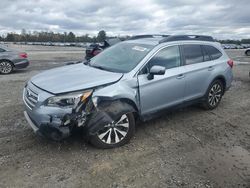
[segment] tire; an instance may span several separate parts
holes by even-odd
[[[14,66],[13,66],[12,62],[4,60],[0,61],[0,73],[3,74],[10,74],[13,70]]]
[[[135,131],[135,119],[133,113],[128,113],[123,115],[111,124],[107,125],[95,135],[91,136],[90,140],[91,144],[98,148],[105,149],[115,148],[127,144],[134,135]]]
[[[212,110],[216,108],[219,104],[222,98],[224,91],[223,83],[219,80],[215,80],[209,87],[205,96],[205,101],[204,99],[203,105],[204,109],[208,110]]]
[[[250,50],[248,50],[244,53],[248,56],[250,56]]]

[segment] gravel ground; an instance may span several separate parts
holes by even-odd
[[[205,111],[198,107],[190,107],[176,111],[145,123],[138,123],[136,135],[129,144],[119,148],[110,150],[103,150],[97,149],[84,142],[80,134],[76,134],[60,143],[50,141],[37,137],[28,125],[23,115],[22,89],[26,80],[43,70],[63,65],[68,61],[81,60],[85,50],[81,48],[17,46],[11,46],[28,52],[32,65],[26,70],[21,70],[9,75],[0,75],[0,95],[1,99],[0,112],[0,187],[198,187],[250,187],[250,79],[248,75],[250,65],[235,65],[234,70],[235,79],[231,88],[225,95],[218,108],[212,111]],[[229,50],[228,53],[231,58],[238,61],[250,62],[250,58],[246,58],[242,50]]]

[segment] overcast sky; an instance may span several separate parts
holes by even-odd
[[[171,34],[208,34],[220,39],[229,38],[250,38],[250,15],[249,0],[133,0],[94,0],[90,1],[82,0],[1,0],[0,5],[0,33],[13,32],[21,32],[21,29],[24,28],[29,31],[38,30],[60,32],[67,32],[72,31],[78,35],[88,33],[92,35],[103,29],[110,35],[143,34],[147,33],[152,34],[160,33]]]

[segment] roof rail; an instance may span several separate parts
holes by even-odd
[[[176,41],[185,40],[193,40],[204,41],[208,41],[215,42],[215,41],[211,36],[201,35],[171,35],[173,36],[169,36],[159,41],[159,43],[168,42]]]
[[[146,34],[144,35],[136,35],[129,38],[128,40],[133,40],[145,38],[150,38],[161,37],[165,37],[163,38],[168,37],[171,35],[157,34]]]

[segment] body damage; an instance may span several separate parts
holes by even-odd
[[[124,80],[108,86],[95,89],[88,93],[88,96],[82,96],[76,101],[72,109],[71,113],[67,113],[60,119],[53,117],[52,116],[49,122],[45,123],[41,126],[41,130],[42,134],[54,140],[60,140],[70,135],[72,130],[77,127],[83,127],[84,131],[86,137],[90,135],[94,135],[100,130],[104,128],[104,126],[116,121],[124,114],[133,112],[138,113],[139,106],[138,89],[138,85],[137,78],[129,81]]]
[[[114,84],[101,88],[94,90],[92,94],[88,99],[88,103],[87,103],[86,107],[91,104],[91,108],[82,109],[78,112],[83,112],[87,113],[87,117],[85,118],[85,122],[84,127],[90,135],[94,135],[105,126],[115,121],[120,118],[123,114],[133,112],[139,113],[138,109],[139,105],[138,90],[138,84],[137,79],[133,79],[128,81],[126,80],[122,80]],[[82,105],[80,102],[78,106]],[[73,111],[72,115],[75,113]],[[78,125],[79,127],[79,122]]]

